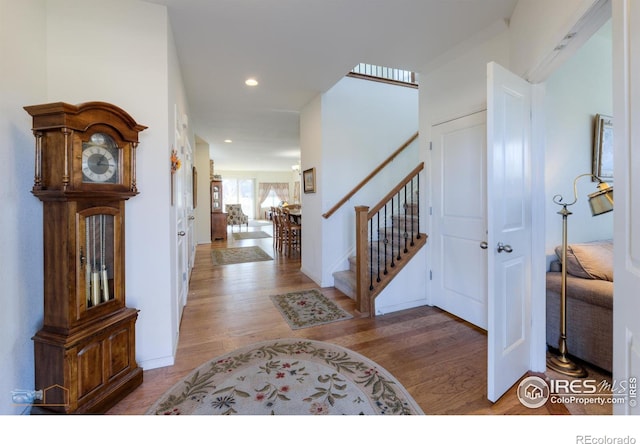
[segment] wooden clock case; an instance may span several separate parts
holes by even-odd
[[[24,107],[34,120],[32,128],[35,139],[35,172],[32,193],[43,202],[44,282],[44,312],[43,327],[34,335],[35,375],[35,388],[44,392],[39,407],[59,413],[103,413],[143,382],[143,372],[135,360],[135,325],[139,310],[126,307],[125,288],[125,201],[138,194],[136,183],[136,153],[139,133],[146,129],[120,108],[106,102],[91,102],[75,105],[58,102]],[[114,140],[118,150],[117,179],[112,183],[94,183],[82,174],[82,147],[96,133]],[[101,248],[105,283],[99,300],[91,300],[91,295],[97,287],[90,277],[89,266],[90,250],[98,244]],[[97,222],[100,230],[94,231]]]

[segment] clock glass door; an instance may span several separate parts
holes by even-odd
[[[87,308],[94,307],[111,300],[115,298],[114,289],[114,223],[115,215],[101,213],[85,217],[84,222],[84,243],[85,249],[82,262],[84,281],[83,289]]]

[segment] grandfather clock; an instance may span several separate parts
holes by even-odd
[[[41,407],[62,413],[103,413],[143,382],[143,373],[135,359],[135,325],[139,311],[125,305],[125,201],[138,194],[136,183],[136,152],[139,132],[147,129],[119,107],[103,102],[91,102],[75,105],[59,102],[25,107],[33,119],[32,127],[35,138],[35,175],[32,193],[43,202],[44,280],[44,326],[34,335],[35,373],[35,388],[44,392]]]

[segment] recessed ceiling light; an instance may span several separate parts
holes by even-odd
[[[258,85],[258,81],[257,80],[253,78],[250,78],[245,81],[245,83],[246,85],[251,86],[256,86]]]
[[[225,139],[224,142],[227,143],[232,143],[232,140],[230,139]]]

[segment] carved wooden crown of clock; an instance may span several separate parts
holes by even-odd
[[[36,141],[36,160],[33,193],[42,198],[54,194],[90,193],[94,191],[119,194],[123,197],[137,195],[136,172],[136,149],[138,145],[138,133],[147,128],[137,123],[130,115],[118,107],[104,102],[89,102],[77,105],[58,102],[54,103],[24,107],[33,118],[33,130]]]

